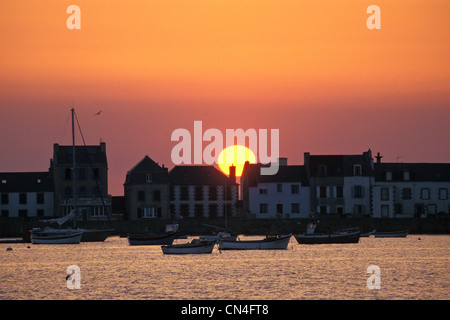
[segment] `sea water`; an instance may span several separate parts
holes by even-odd
[[[247,251],[219,251],[216,247],[212,254],[192,255],[164,255],[160,246],[130,246],[126,238],[113,236],[102,242],[71,245],[36,245],[25,243],[0,244],[0,300],[35,300],[56,299],[71,300],[75,299],[130,300],[295,300],[303,299],[316,300],[371,300],[375,299],[390,300],[406,299],[411,300],[427,299],[446,300],[450,298],[450,235],[409,235],[405,238],[363,238],[356,244],[299,245],[293,236],[287,250]],[[70,266],[79,267],[79,288],[70,287],[67,278]],[[378,274],[368,272],[371,266],[377,266]],[[241,239],[261,239],[257,236],[241,236]],[[370,285],[376,282],[379,286]]]

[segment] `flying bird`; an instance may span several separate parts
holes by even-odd
[[[101,114],[102,110],[101,110],[94,115],[97,116]]]

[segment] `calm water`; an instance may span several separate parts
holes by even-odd
[[[129,246],[126,238],[111,237],[102,243],[84,243],[77,245],[0,244],[0,300],[45,299],[175,299],[180,300],[213,299],[217,300],[238,299],[276,300],[311,299],[433,299],[446,300],[450,298],[450,236],[436,235],[408,235],[408,238],[396,239],[362,238],[358,244],[332,245],[299,245],[292,236],[288,251],[224,251],[220,253],[216,248],[211,255],[191,255],[181,256],[163,255],[159,246]],[[78,265],[81,271],[81,289],[68,290],[66,282],[66,268],[71,265]],[[367,267],[374,264],[380,267],[381,289],[371,289],[367,288]]]

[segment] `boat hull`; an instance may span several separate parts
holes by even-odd
[[[216,243],[215,241],[211,242],[207,242],[199,244],[189,244],[171,245],[161,246],[163,254],[208,254],[212,253],[213,250]]]
[[[58,233],[40,232],[38,233],[33,233],[31,236],[31,242],[34,244],[80,244],[83,232],[64,232]]]
[[[234,240],[221,240],[219,244],[219,249],[222,250],[286,250],[292,235],[289,235],[271,238],[267,238],[262,240],[246,240],[242,241],[238,240],[232,241]]]
[[[99,230],[81,229],[83,232],[82,239],[81,237],[81,242],[101,242],[106,240],[111,234],[114,230],[112,229]]]
[[[128,241],[130,245],[171,245],[173,242],[179,235],[178,233],[171,233],[167,234],[166,233],[162,234],[143,234],[129,235],[128,237]]]
[[[407,236],[409,232],[408,230],[402,230],[404,231],[388,232],[376,232],[375,234],[375,238],[403,238]]]
[[[360,236],[360,232],[352,232],[354,233],[336,234],[303,234],[294,236],[299,244],[331,244],[354,243],[358,243]]]

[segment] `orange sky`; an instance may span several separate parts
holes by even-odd
[[[180,127],[192,130],[194,120],[204,120],[204,128],[280,128],[280,151],[295,163],[302,163],[303,152],[320,153],[361,153],[370,147],[385,154],[385,160],[424,161],[450,162],[450,152],[448,147],[450,111],[450,23],[448,17],[450,2],[446,0],[351,1],[323,0],[222,0],[62,1],[2,0],[0,4],[0,147],[2,151],[0,171],[46,170],[54,142],[70,144],[67,122],[70,104],[75,104],[87,141],[96,145],[100,138],[107,143],[111,181],[110,192],[120,194],[125,173],[146,154],[170,167],[171,131]],[[76,3],[81,9],[81,30],[68,30],[66,7]],[[366,7],[376,3],[381,9],[381,30],[368,30]],[[101,117],[92,116],[101,109]]]

